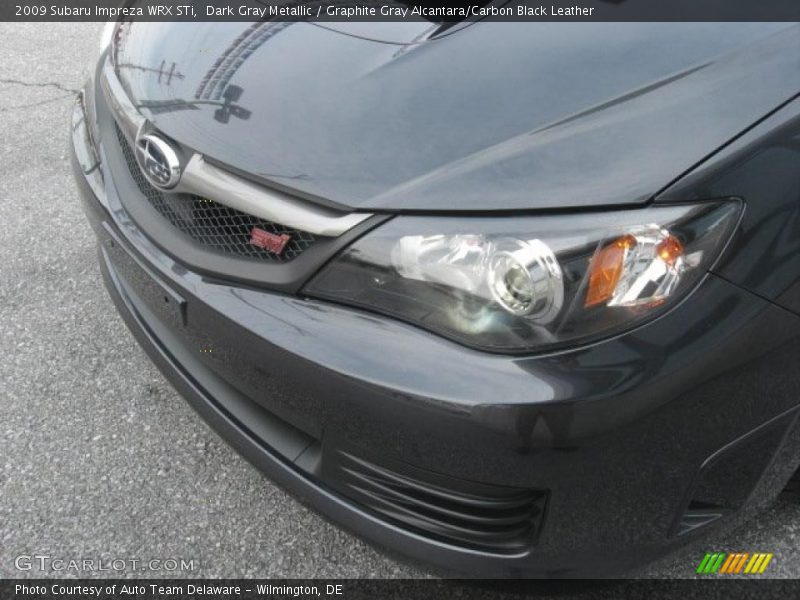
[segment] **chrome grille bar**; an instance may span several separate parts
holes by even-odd
[[[194,153],[184,166],[181,181],[168,193],[186,193],[198,195],[227,206],[288,227],[321,236],[334,237],[341,235],[372,216],[368,213],[342,212],[327,208],[282,192],[261,186],[209,162],[200,153]],[[148,128],[148,121],[137,110],[128,97],[111,64],[107,59],[102,72],[102,88],[114,116],[123,132],[133,144],[139,131]]]

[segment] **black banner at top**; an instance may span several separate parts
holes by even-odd
[[[545,2],[505,0],[491,1],[480,0],[462,5],[450,5],[444,2],[387,0],[43,0],[39,2],[28,0],[0,0],[0,21],[114,21],[119,20],[196,22],[205,21],[305,21],[326,22],[371,21],[379,22],[428,21],[436,23],[455,23],[487,19],[503,21],[588,22],[646,21],[651,22],[727,21],[800,21],[800,0],[549,0]]]

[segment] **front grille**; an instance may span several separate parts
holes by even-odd
[[[237,210],[211,200],[193,194],[164,193],[150,184],[141,172],[136,161],[133,150],[121,129],[115,123],[117,136],[131,175],[139,189],[152,207],[174,227],[200,244],[216,251],[264,261],[281,262],[291,261],[317,242],[317,237],[310,233],[289,228]],[[280,255],[251,244],[251,235],[254,227],[276,235],[287,234],[290,238]]]
[[[448,478],[446,482],[441,476],[430,476],[438,479],[437,483],[423,479],[417,472],[391,470],[345,452],[339,451],[332,471],[327,471],[328,478],[339,491],[391,521],[428,537],[461,546],[504,554],[518,552],[533,544],[543,519],[547,495],[546,491],[469,483]]]

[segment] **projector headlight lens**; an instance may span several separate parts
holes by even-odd
[[[536,239],[525,242],[518,240],[503,240],[493,246],[489,261],[487,276],[487,283],[493,299],[505,310],[516,316],[526,316],[541,323],[550,322],[560,311],[563,304],[563,276],[557,259],[550,248],[542,241]]]
[[[502,218],[460,217],[397,217],[355,242],[304,288],[306,295],[365,308],[402,319],[467,345],[494,352],[530,352],[587,342],[618,333],[656,316],[685,296],[711,267],[730,238],[741,212],[741,203],[735,200],[691,205],[656,206],[628,211]]]

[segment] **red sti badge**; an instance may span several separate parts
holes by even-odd
[[[291,239],[291,236],[287,234],[281,234],[279,235],[271,233],[256,227],[254,227],[251,232],[250,244],[261,248],[278,255],[282,253],[285,247]]]

